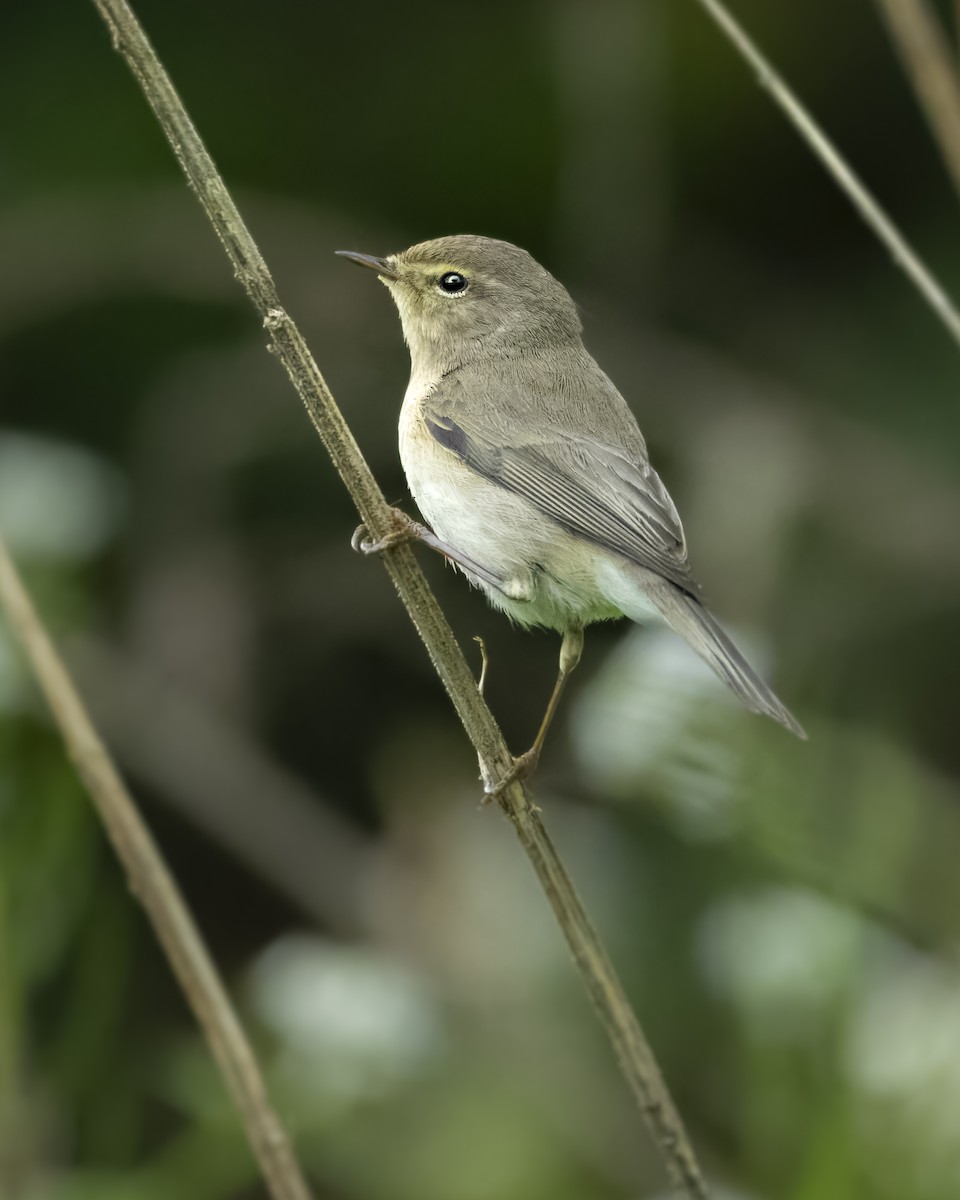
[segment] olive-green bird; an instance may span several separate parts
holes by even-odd
[[[518,759],[511,780],[534,768],[566,679],[579,661],[586,624],[626,616],[639,623],[658,616],[682,636],[753,712],[769,716],[802,738],[802,727],[745,660],[704,605],[690,568],[682,525],[672,499],[650,463],[644,439],[624,398],[583,346],[580,316],[566,289],[527,252],[507,242],[465,235],[438,238],[382,258],[346,251],[338,253],[376,271],[396,302],[411,357],[411,375],[399,417],[400,456],[411,491],[431,530],[398,514],[396,531],[380,543],[362,542],[360,548],[373,553],[404,537],[417,536],[457,565],[492,603],[520,625],[552,628],[562,633],[559,676],[544,719],[532,748]]]

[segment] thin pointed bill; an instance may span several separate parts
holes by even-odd
[[[378,275],[390,279],[398,278],[397,272],[386,259],[352,251],[340,250],[335,252],[338,255],[346,258],[360,266],[377,271]]]

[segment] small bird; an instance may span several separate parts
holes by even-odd
[[[395,529],[379,542],[354,540],[366,553],[378,552],[406,538],[419,538],[459,567],[494,605],[522,627],[548,627],[562,633],[559,674],[537,738],[506,778],[487,790],[495,792],[534,769],[566,681],[580,659],[585,625],[623,615],[639,623],[659,616],[689,643],[751,711],[771,717],[803,739],[803,728],[748,664],[702,602],[688,563],[686,540],[675,505],[649,460],[645,440],[624,398],[584,347],[578,310],[565,288],[525,250],[504,241],[460,234],[427,241],[382,258],[350,251],[337,253],[376,272],[395,300],[411,359],[411,374],[399,417],[400,456],[411,492],[430,529],[395,511]]]

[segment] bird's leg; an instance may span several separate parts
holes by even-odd
[[[400,509],[390,508],[391,529],[379,540],[371,540],[365,536],[369,532],[365,523],[358,526],[351,539],[351,546],[355,550],[366,555],[378,554],[407,541],[416,540],[421,542],[504,594],[509,582],[474,561],[453,546],[439,538],[426,526],[412,519]]]
[[[473,640],[479,645],[481,657],[481,671],[477,686],[479,694],[483,697],[489,662],[485,643],[483,638],[479,636],[475,636]]]
[[[488,798],[495,797],[509,785],[530,775],[537,767],[545,739],[558,707],[567,679],[579,663],[583,648],[584,636],[583,627],[572,627],[564,632],[561,646],[558,675],[546,710],[537,734],[530,749],[514,759],[514,765],[504,778],[484,789]]]

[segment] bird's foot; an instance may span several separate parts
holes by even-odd
[[[513,784],[524,780],[534,773],[539,763],[540,755],[540,748],[535,746],[524,753],[514,758],[512,767],[508,771],[501,779],[493,783],[486,785],[484,789],[485,804],[495,799],[506,789]]]
[[[369,530],[365,523],[358,526],[351,538],[351,546],[355,551],[368,555],[379,554],[397,545],[421,538],[425,528],[398,508],[393,507],[389,509],[388,528],[384,535],[377,539],[368,538]]]

